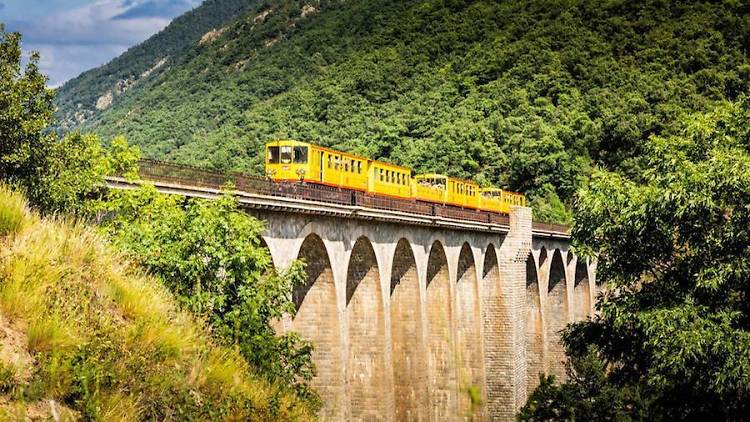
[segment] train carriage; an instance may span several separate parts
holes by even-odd
[[[415,176],[413,180],[413,195],[415,199],[423,201],[444,204],[448,203],[448,177],[443,175],[435,174],[421,174]]]
[[[366,191],[368,187],[368,164],[370,160],[355,155],[332,150],[307,143],[289,140],[272,141],[266,145],[266,173],[268,177],[276,181],[299,182],[306,182],[336,187],[343,187],[362,191]]]
[[[417,205],[416,201],[470,210],[476,210],[507,214],[512,206],[517,205],[525,206],[525,195],[494,188],[481,188],[474,182],[437,174],[420,174],[413,177],[409,168],[387,163],[302,142],[290,140],[270,141],[266,146],[266,175],[276,182],[301,182],[329,186],[342,189],[363,192],[357,198],[372,198],[369,202],[390,198],[399,201],[399,207],[407,209]]]
[[[405,199],[412,199],[411,174],[411,169],[383,162],[371,160],[369,166],[370,170],[369,175],[368,193],[376,194]]]

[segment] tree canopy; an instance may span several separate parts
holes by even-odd
[[[11,185],[24,191],[32,205],[45,212],[62,211],[79,212],[83,198],[100,190],[104,183],[104,176],[116,172],[126,172],[132,169],[139,156],[138,151],[129,147],[126,141],[120,137],[113,139],[111,149],[105,149],[97,136],[88,134],[71,133],[61,139],[49,129],[53,122],[54,103],[54,91],[46,87],[47,78],[38,69],[39,55],[33,53],[24,69],[21,68],[20,33],[6,33],[0,22],[0,179]]]
[[[608,171],[595,171],[588,186],[579,193],[575,207],[573,235],[579,252],[596,253],[598,278],[607,292],[597,302],[598,315],[594,319],[570,326],[563,337],[575,367],[585,360],[600,359],[607,385],[617,387],[618,399],[600,402],[634,419],[671,420],[718,418],[737,421],[750,413],[750,269],[747,258],[750,246],[750,107],[750,100],[723,105],[712,112],[687,117],[674,135],[653,137],[645,147],[644,162],[646,170],[637,181]],[[573,379],[559,388],[546,386],[547,392],[528,403],[523,415],[530,420],[544,412],[560,415],[582,411],[580,403],[597,398],[598,391],[579,395],[581,400],[558,405],[542,398],[582,386],[594,376]]]

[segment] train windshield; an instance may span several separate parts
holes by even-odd
[[[267,159],[269,164],[278,164],[279,162],[279,147],[277,146],[270,146],[267,148],[268,154],[268,155]]]
[[[446,179],[442,178],[424,178],[419,181],[420,184],[434,188],[442,189],[445,190],[445,187]]]
[[[308,161],[308,147],[304,146],[295,146],[294,149],[294,163],[297,164],[306,164]]]
[[[493,198],[497,198],[501,196],[501,191],[489,190],[491,191],[484,191],[482,192],[482,196]]]
[[[292,147],[290,146],[282,146],[281,149],[281,163],[284,164],[288,164],[292,162]]]

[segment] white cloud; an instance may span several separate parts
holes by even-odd
[[[128,45],[60,45],[28,44],[24,47],[30,51],[38,51],[40,55],[39,67],[42,72],[50,77],[47,85],[54,88],[58,87],[66,81],[79,75],[82,71],[102,65],[127,50]]]
[[[50,85],[55,86],[88,69],[105,63],[123,52],[129,47],[143,41],[166,26],[174,17],[197,5],[202,0],[96,0],[88,4],[75,8],[54,12],[48,15],[30,20],[12,20],[8,22],[8,30],[21,32],[25,51],[36,50],[41,53],[40,68],[50,76]]]
[[[147,17],[135,19],[112,19],[126,12],[131,8],[137,6],[125,7],[126,2],[122,0],[100,0],[91,4],[75,9],[57,13],[31,21],[18,21],[12,22],[14,29],[22,33],[25,40],[35,44],[41,43],[54,45],[59,44],[89,45],[102,44],[133,44],[141,41],[161,29],[168,24],[171,18],[157,17]]]

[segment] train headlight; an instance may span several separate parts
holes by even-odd
[[[272,177],[276,174],[276,170],[272,169],[270,169],[266,171],[266,176],[269,178],[274,178]]]
[[[303,169],[297,169],[295,172],[301,179],[304,178],[305,172],[305,170]]]

